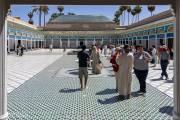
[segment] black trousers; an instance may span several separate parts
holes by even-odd
[[[137,77],[139,81],[140,87],[140,91],[146,93],[146,79],[148,74],[148,70],[142,70],[134,69],[135,74]]]
[[[163,77],[164,75],[167,79],[168,78],[167,69],[168,64],[169,64],[168,60],[161,60],[161,67],[162,71],[161,76]]]

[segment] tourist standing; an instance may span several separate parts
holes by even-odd
[[[115,53],[115,46],[113,44],[111,50],[111,55],[114,55]]]
[[[125,53],[124,53],[120,56],[118,57],[117,61],[119,65],[119,70],[118,75],[119,73],[118,77],[119,75],[118,82],[118,90],[120,97],[120,99],[128,99],[130,98],[131,90],[132,75],[133,59],[134,59],[132,54],[129,53],[130,49],[129,45],[125,45],[124,48]]]
[[[107,45],[104,45],[104,50],[103,50],[105,58],[107,55]]]
[[[78,56],[77,56],[79,60],[79,72],[80,86],[82,91],[83,87],[83,76],[85,80],[84,84],[85,82],[85,87],[83,88],[86,88],[88,76],[88,70],[89,56],[85,51],[86,50],[86,46],[84,45],[80,46],[82,47],[82,51],[78,52]]]
[[[146,80],[148,73],[149,67],[149,63],[152,59],[149,53],[145,51],[144,50],[142,46],[138,46],[137,48],[137,52],[134,55],[134,72],[137,77],[137,78],[139,81],[140,86],[140,90],[138,92],[143,94],[145,97],[146,89]]]
[[[116,89],[118,92],[118,86],[119,72],[118,74],[119,70],[119,66],[116,61],[117,61],[118,56],[119,58],[120,52],[120,48],[117,47],[115,50],[115,54],[111,56],[110,63],[112,64],[113,70],[115,74],[116,82]]]
[[[170,56],[166,46],[164,45],[163,45],[161,50],[160,57],[160,63],[162,71],[161,75],[161,79],[163,79],[163,76],[165,76],[167,81],[169,78],[168,79],[167,69],[169,62]]]
[[[52,52],[53,46],[54,45],[50,44],[49,47],[50,52]]]
[[[101,72],[101,70],[97,67],[100,63],[101,61],[100,60],[100,56],[98,51],[97,50],[96,46],[93,46],[92,50],[91,57],[90,57],[92,61],[92,73],[96,74],[100,74]]]
[[[20,47],[20,51],[19,55],[22,56],[24,53],[24,45],[21,45]]]
[[[157,51],[155,45],[152,45],[152,52],[151,50],[152,56],[152,62],[154,65],[154,67],[156,67],[157,61]]]
[[[20,50],[20,45],[18,44],[16,48],[16,54],[19,55],[19,50],[20,52],[19,48]]]

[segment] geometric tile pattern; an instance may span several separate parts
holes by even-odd
[[[172,60],[168,66],[167,71],[167,72],[170,79],[168,80],[164,80],[160,79],[161,73],[162,71],[160,67],[160,64],[157,64],[157,67],[153,68],[154,67],[150,67],[149,73],[147,79],[147,81],[146,82],[150,84],[154,87],[158,89],[169,96],[173,98],[173,82],[174,84],[173,77],[173,62]]]
[[[28,80],[45,68],[52,63],[62,56],[62,52],[59,50],[53,50],[53,53],[50,53],[48,50],[42,49],[38,50],[25,52],[25,55],[21,56],[23,57],[18,56],[15,54],[11,54],[7,56],[7,89],[8,93],[9,93],[22,84],[26,81]]]
[[[132,98],[127,100],[121,101],[117,99],[118,94],[115,91],[115,79],[113,75],[104,77],[90,77],[88,81],[88,89],[80,92],[79,85],[79,81],[77,77],[70,77],[66,76],[58,77],[55,76],[59,69],[64,68],[68,68],[68,69],[77,67],[77,63],[74,62],[77,56],[70,55],[66,55],[61,58],[49,66],[29,80],[15,90],[8,94],[8,105],[9,119],[12,120],[168,120],[172,119],[172,115],[173,99],[150,85],[147,85],[147,93],[146,97],[140,96],[135,92],[139,89],[139,85],[136,78],[133,76],[132,91]],[[105,69],[112,73],[107,60],[103,59],[104,67],[103,69]]]

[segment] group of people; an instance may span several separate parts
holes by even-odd
[[[131,92],[132,72],[134,69],[134,72],[139,82],[140,86],[138,93],[143,95],[144,97],[146,93],[146,79],[148,74],[149,68],[149,63],[153,61],[155,62],[153,62],[156,66],[157,60],[159,57],[160,64],[162,71],[160,79],[163,79],[164,75],[166,78],[166,80],[168,80],[167,67],[168,66],[170,57],[169,52],[167,46],[164,45],[160,46],[159,50],[156,50],[155,46],[151,46],[153,47],[152,52],[151,54],[145,51],[144,50],[143,46],[139,45],[135,47],[134,46],[124,45],[124,47],[116,47],[115,52],[115,53],[111,55],[111,58],[110,63],[112,63],[112,66],[115,73],[116,83],[116,90],[117,90],[119,94],[121,99],[129,99],[130,97]]]
[[[22,56],[24,53],[24,45],[17,45],[17,47],[16,54],[20,56]]]
[[[162,45],[159,49],[160,50],[156,50],[155,46],[153,46],[152,53],[148,53],[150,52],[144,50],[143,46],[139,45],[137,46],[133,46],[126,45],[118,47],[112,46],[111,50],[111,55],[110,62],[112,65],[116,80],[116,89],[119,94],[120,99],[129,99],[131,95],[131,90],[132,76],[133,72],[136,76],[139,82],[140,87],[138,93],[143,95],[144,97],[146,94],[146,79],[148,75],[149,69],[149,63],[153,63],[152,62],[153,61],[154,64],[156,64],[159,57],[160,64],[162,71],[161,78],[166,77],[166,79],[168,79],[168,75],[166,70],[169,63],[169,58],[170,58],[168,50],[166,46]],[[83,87],[82,80],[84,75],[85,81],[85,89],[86,87],[88,76],[88,65],[91,59],[92,61],[92,73],[96,74],[100,73],[98,68],[97,65],[102,63],[100,60],[100,55],[98,50],[95,45],[94,47],[93,45],[90,55],[85,51],[86,47],[83,44],[82,49],[83,50],[78,53],[79,63],[79,76],[81,85],[81,89],[83,89]],[[104,55],[107,56],[107,46],[105,46],[103,52],[104,50]]]

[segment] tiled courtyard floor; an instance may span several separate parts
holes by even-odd
[[[20,86],[8,94],[8,105],[9,119],[12,120],[170,120],[172,117],[172,113],[173,99],[150,85],[147,85],[147,93],[146,97],[140,96],[135,92],[139,89],[139,85],[135,77],[133,78],[132,91],[132,98],[127,100],[121,101],[117,99],[118,94],[115,91],[115,80],[113,76],[111,68],[108,61],[103,58],[102,59],[104,66],[102,75],[94,76],[95,75],[90,75],[88,83],[88,89],[81,91],[79,89],[79,81],[77,75],[77,63],[75,62],[76,56],[70,55],[65,55],[59,59],[49,66],[40,72]]]
[[[38,73],[51,64],[58,59],[64,54],[61,49],[52,50],[54,51],[51,54],[48,49],[40,49],[38,50],[25,52],[25,55],[21,56],[23,57],[18,56],[14,53],[7,56],[7,90],[9,94],[13,90],[18,87],[26,81],[28,80]]]

